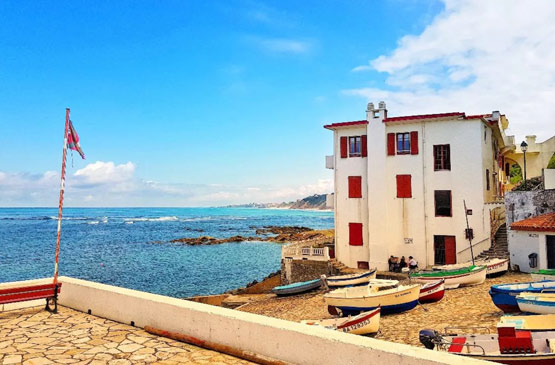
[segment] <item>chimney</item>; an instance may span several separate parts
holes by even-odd
[[[500,112],[498,111],[492,111],[492,119],[496,121],[499,121],[500,116]]]
[[[530,149],[531,146],[536,144],[536,135],[530,135],[526,136],[526,141]]]
[[[371,121],[374,117],[375,109],[374,105],[371,101],[370,103],[368,103],[366,112],[367,120],[367,121]]]
[[[380,119],[382,120],[386,118],[387,118],[387,112],[386,105],[384,101],[380,101],[379,104],[379,111]]]

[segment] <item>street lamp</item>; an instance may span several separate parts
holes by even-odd
[[[526,191],[526,153],[528,145],[525,141],[523,141],[520,146],[523,153],[524,165],[524,188]]]

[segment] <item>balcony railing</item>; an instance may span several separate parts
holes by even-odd
[[[321,248],[307,247],[283,246],[282,249],[282,259],[289,258],[299,260],[303,259],[306,260],[323,261],[327,261],[330,259],[329,254],[329,248],[325,247]]]

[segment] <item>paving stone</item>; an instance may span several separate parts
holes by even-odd
[[[3,365],[14,364],[18,364],[22,362],[22,355],[9,355],[4,358],[2,363]]]

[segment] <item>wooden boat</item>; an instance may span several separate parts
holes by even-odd
[[[555,280],[555,269],[544,269],[540,270],[531,272],[532,280],[534,281],[551,280]]]
[[[498,324],[499,325],[514,325],[517,330],[542,331],[555,331],[555,314],[544,314],[542,315],[533,315],[511,316],[502,316]]]
[[[529,293],[525,292],[519,294],[516,298],[517,303],[519,308],[521,312],[541,314],[555,314],[555,293]]]
[[[493,278],[501,276],[508,272],[509,266],[509,259],[492,258],[487,260],[476,260],[474,266],[487,266],[486,278]],[[454,270],[466,267],[472,266],[471,261],[466,263],[448,265],[434,266],[432,270]]]
[[[444,279],[440,279],[436,281],[424,284],[420,289],[419,300],[420,303],[428,303],[440,301],[444,296],[445,290]]]
[[[445,289],[452,289],[461,286],[482,284],[486,278],[486,266],[470,266],[453,270],[431,271],[425,271],[414,273],[409,276],[411,280],[422,283],[426,283],[443,279],[445,280]]]
[[[375,279],[376,275],[377,269],[373,269],[375,270],[368,271],[361,273],[350,274],[337,276],[327,277],[326,280],[327,284],[330,288],[333,287],[339,287],[360,285],[368,283],[368,280]]]
[[[275,294],[279,296],[299,294],[318,288],[322,285],[322,279],[315,279],[308,281],[295,283],[283,286],[274,287],[272,290]]]
[[[347,333],[362,335],[374,334],[378,332],[379,328],[380,316],[381,308],[377,308],[371,311],[365,312],[353,317],[338,318],[319,320],[305,320],[300,322],[309,325],[320,326],[331,329]]]
[[[514,326],[499,326],[497,334],[469,334],[447,333],[441,334],[433,330],[421,330],[419,336],[420,341],[426,348],[472,358],[513,365],[520,364],[555,364],[555,331],[532,332],[528,331],[516,331]]]
[[[337,289],[324,295],[325,300],[330,314],[352,315],[371,310],[381,307],[381,313],[386,314],[403,312],[412,309],[417,305],[420,291],[420,285],[403,285],[399,286],[398,282],[394,280],[398,284],[392,285],[385,285],[387,281],[384,281],[383,285],[371,285]]]
[[[513,283],[495,285],[491,286],[489,293],[494,304],[500,309],[506,313],[519,312],[520,310],[516,299],[517,295],[524,292],[539,293],[548,290],[555,290],[555,281],[543,281],[541,282]]]

